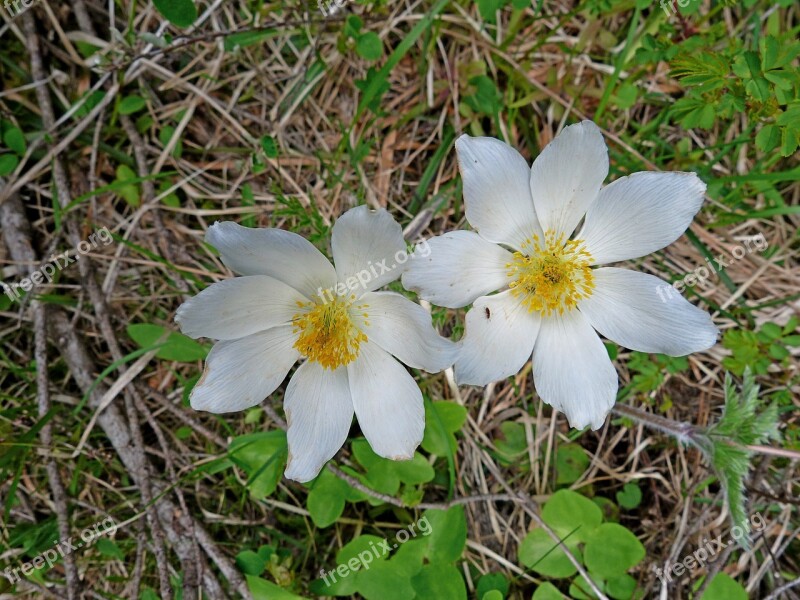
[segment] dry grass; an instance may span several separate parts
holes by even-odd
[[[364,92],[356,84],[380,65],[432,8],[429,3],[347,4],[341,15],[324,21],[315,6],[200,1],[201,20],[159,50],[147,43],[167,27],[150,2],[39,1],[23,15],[0,23],[0,116],[25,131],[28,148],[16,171],[1,180],[3,281],[17,281],[51,255],[65,252],[103,226],[115,233],[115,243],[93,250],[33,297],[2,307],[0,446],[3,562],[11,566],[29,558],[19,548],[37,530],[63,538],[111,514],[120,525],[114,539],[124,558],[89,549],[13,589],[0,577],[0,592],[18,597],[138,598],[146,586],[165,598],[181,587],[184,597],[237,597],[248,592],[233,559],[240,550],[271,542],[291,552],[294,561],[278,573],[302,595],[319,571],[335,565],[335,551],[375,521],[401,523],[406,509],[350,503],[336,526],[317,530],[308,517],[305,487],[286,480],[263,502],[248,498],[241,472],[206,470],[235,436],[280,426],[282,388],[265,402],[266,415],[217,417],[191,411],[184,393],[201,366],[131,354],[139,348],[126,333],[128,323],[171,325],[178,304],[229,273],[201,239],[216,219],[296,230],[327,250],[328,228],[338,215],[358,204],[387,207],[405,228],[409,240],[467,226],[452,141],[462,131],[506,138],[530,160],[568,122],[598,114],[610,148],[613,178],[639,169],[698,170],[705,179],[722,178],[686,238],[635,265],[642,271],[675,279],[705,263],[701,249],[727,256],[747,238],[763,233],[770,252],[749,254],[726,269],[730,284],[717,277],[694,289],[723,331],[786,323],[799,309],[798,211],[758,216],[777,201],[798,207],[797,157],[766,159],[752,148],[747,115],[719,120],[711,130],[685,130],[664,117],[667,100],[684,92],[663,61],[636,64],[626,51],[633,4],[595,15],[568,2],[543,2],[488,25],[471,3],[452,3],[390,71],[378,113],[360,108]],[[531,502],[466,501],[469,544],[459,565],[472,595],[479,573],[501,572],[513,581],[511,598],[528,598],[542,578],[517,561],[517,546],[555,485],[557,448],[576,441],[591,461],[572,487],[589,496],[613,498],[626,482],[638,482],[644,501],[619,517],[646,546],[646,559],[632,572],[644,597],[690,598],[697,573],[662,591],[651,566],[678,559],[728,529],[721,490],[699,453],[637,424],[611,417],[600,431],[577,434],[534,395],[529,364],[518,376],[483,389],[455,387],[451,372],[426,377],[422,387],[433,400],[454,400],[469,409],[455,459],[455,497],[524,493]],[[770,524],[748,551],[738,550],[707,567],[735,578],[757,599],[798,577],[798,351],[797,347],[758,378],[765,400],[782,390],[783,455],[757,454],[749,484],[750,512],[762,511]],[[645,391],[632,386],[623,401],[683,421],[705,426],[720,414],[727,349],[719,344]],[[719,9],[711,21],[674,18],[674,41],[712,26],[725,28],[724,37],[749,36],[767,4]],[[358,57],[343,34],[344,16],[355,13],[383,40],[384,56],[376,64]],[[524,426],[528,469],[498,463],[496,445],[507,421]],[[499,115],[478,114],[469,104],[478,74],[486,74],[505,96]],[[147,180],[137,183],[138,206],[109,188],[123,163]],[[640,90],[635,103],[624,108],[603,93],[616,77]],[[226,49],[225,34],[254,27],[266,37],[237,51]],[[444,334],[461,334],[464,312],[432,309]],[[622,389],[635,379],[629,352],[620,349],[617,362]],[[797,7],[769,8],[787,31],[797,26]],[[425,487],[425,503],[444,504],[448,487],[438,481]],[[120,101],[137,94],[147,106],[130,117],[119,114]],[[69,111],[89,90],[106,93],[96,106]],[[262,137],[273,136],[278,156],[264,155]],[[742,203],[726,203],[731,188],[740,188]],[[96,49],[91,66],[82,53],[87,42]],[[352,464],[347,443],[337,463]],[[774,180],[757,176],[791,172],[796,175]],[[800,598],[797,587],[781,597]]]

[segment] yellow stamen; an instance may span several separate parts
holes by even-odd
[[[539,311],[544,317],[557,311],[561,314],[576,307],[578,301],[591,296],[594,288],[593,276],[591,268],[592,258],[581,240],[567,240],[564,235],[557,235],[554,231],[548,230],[543,241],[535,235],[523,244],[522,252],[515,252],[512,261],[507,264],[508,274],[513,280],[509,285],[513,295],[519,297],[530,312]]]
[[[322,297],[311,302],[297,303],[302,310],[293,316],[294,333],[298,334],[294,347],[311,361],[318,362],[324,368],[333,370],[341,366],[347,365],[358,357],[360,343],[368,341],[367,337],[352,320],[350,311],[354,298],[347,298],[333,295],[332,299]],[[367,307],[366,303],[355,306],[358,311],[362,311]]]

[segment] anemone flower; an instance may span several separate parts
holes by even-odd
[[[180,306],[175,317],[185,335],[219,340],[208,355],[203,375],[191,394],[192,408],[221,414],[255,406],[276,390],[298,359],[303,361],[288,383],[284,397],[289,455],[285,477],[301,481],[311,480],[346,441],[354,412],[365,436],[377,455],[396,460],[411,459],[424,434],[423,397],[414,379],[394,357],[411,367],[435,373],[453,364],[457,346],[436,334],[427,311],[398,293],[374,291],[399,278],[406,247],[400,227],[386,210],[372,211],[362,205],[343,214],[334,225],[331,242],[335,268],[306,238],[280,229],[252,229],[230,222],[218,222],[209,229],[205,240],[219,251],[225,265],[244,276],[215,283]]]
[[[599,128],[589,120],[567,127],[541,152],[531,167],[515,149],[496,139],[463,135],[455,143],[463,183],[466,217],[475,231],[453,231],[429,240],[428,256],[411,262],[402,284],[434,304],[454,308],[474,304],[466,317],[466,334],[454,368],[458,384],[484,385],[517,373],[532,355],[535,389],[544,402],[565,413],[572,427],[598,429],[616,400],[618,377],[599,334],[632,350],[678,356],[710,348],[719,334],[709,315],[675,293],[663,294],[665,283],[657,277],[627,269],[600,265],[642,257],[674,242],[687,228],[702,204],[705,185],[693,172],[642,172],[623,177],[601,188],[608,173],[608,152]]]

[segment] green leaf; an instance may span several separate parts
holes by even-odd
[[[483,599],[488,592],[492,591],[498,591],[501,595],[501,599],[505,597],[509,591],[509,581],[502,573],[489,573],[480,577],[477,583],[476,590],[476,597]]]
[[[0,177],[6,176],[12,173],[17,167],[19,163],[19,160],[17,156],[13,154],[5,154],[0,156]]]
[[[424,566],[411,582],[417,594],[416,599],[421,600],[467,600],[466,586],[460,573],[455,566],[447,564],[433,562]]]
[[[174,25],[180,28],[185,28],[190,26],[196,21],[198,14],[193,0],[153,0],[154,5],[161,14]]]
[[[506,0],[477,0],[478,9],[482,19],[488,23],[494,24],[496,21],[496,12],[503,8],[506,3]]]
[[[262,137],[260,141],[262,149],[267,157],[273,159],[277,158],[279,153],[277,145],[275,139],[271,136],[267,135]]]
[[[576,600],[595,600],[597,597],[590,586],[581,574],[570,583],[569,590],[570,597]]]
[[[584,562],[587,568],[594,574],[606,579],[619,577],[625,574],[627,570],[640,562],[646,556],[644,547],[634,534],[624,527],[615,523],[604,523],[596,528],[587,541],[584,551]]]
[[[164,345],[156,352],[156,357],[161,359],[182,362],[192,362],[204,359],[209,352],[206,348],[194,340],[180,333],[168,329],[159,325],[144,323],[140,324],[129,324],[126,330],[128,334],[140,348],[153,348],[158,342]]]
[[[578,571],[561,548],[543,528],[535,528],[527,534],[520,544],[518,552],[519,561],[532,570],[542,575],[556,579],[568,578],[572,576]],[[581,554],[578,547],[579,541],[573,535],[564,540],[564,544],[580,562]]]
[[[100,554],[106,557],[122,561],[125,561],[125,555],[116,543],[112,540],[105,538],[99,538],[95,545],[96,549],[100,552]]]
[[[159,140],[165,148],[170,144],[172,139],[176,132],[176,129],[172,126],[164,126],[159,133]],[[174,158],[181,158],[183,149],[183,145],[181,140],[177,139],[173,147],[171,154]]]
[[[607,594],[616,600],[629,600],[635,597],[634,595],[637,585],[637,580],[627,574],[618,577],[610,579],[606,582],[605,590]]]
[[[363,26],[363,21],[358,15],[352,14],[346,18],[344,28],[344,32],[347,37],[356,38],[358,37],[359,33]]]
[[[524,472],[528,471],[530,467],[527,452],[528,445],[525,428],[523,424],[513,421],[505,421],[499,425],[503,438],[495,439],[495,446],[497,450],[498,462],[504,466],[508,466],[515,465]]]
[[[278,482],[282,476],[288,452],[285,432],[281,430],[275,430],[238,436],[232,440],[228,450],[229,458],[247,473],[248,477],[247,487],[254,499],[259,500],[271,495],[277,488]]]
[[[464,97],[465,103],[473,110],[477,113],[493,116],[501,111],[503,98],[496,85],[493,80],[484,75],[479,75],[469,80],[470,87],[475,90],[472,94]]]
[[[629,482],[624,485],[621,491],[616,492],[616,499],[620,506],[629,510],[637,508],[642,501],[642,494],[641,490],[637,484],[633,482]]]
[[[368,31],[358,37],[356,44],[356,51],[363,59],[370,61],[375,61],[381,58],[383,54],[383,45],[378,35],[374,32]]]
[[[246,575],[258,576],[262,573],[266,567],[266,562],[259,554],[250,550],[245,550],[236,555],[235,561],[238,568]]]
[[[401,482],[412,485],[428,482],[434,478],[435,472],[429,463],[417,452],[411,461],[394,461],[377,456],[363,437],[352,441],[351,448],[356,459],[366,470],[365,483],[375,490],[390,495],[394,495],[398,492]],[[381,502],[373,498],[370,498],[370,502]]]
[[[137,179],[137,175],[131,168],[124,164],[120,164],[116,170],[116,178],[115,182],[118,186],[116,189],[117,193],[132,207],[137,208],[140,204],[140,189],[138,184],[132,181]]]
[[[781,136],[780,128],[773,124],[768,124],[761,128],[755,138],[756,146],[763,152],[769,152],[780,146]]]
[[[556,453],[556,483],[559,485],[567,485],[573,483],[579,479],[589,466],[590,460],[581,446],[576,444],[565,444],[558,446]]]
[[[136,95],[132,95],[124,98],[119,104],[118,109],[120,114],[125,115],[129,115],[145,108],[146,102],[144,98]]]
[[[566,597],[551,583],[545,582],[535,590],[531,600],[565,600]]]
[[[269,581],[250,575],[246,575],[247,585],[250,592],[254,600],[304,600],[304,598],[292,593]]]
[[[562,538],[570,534],[570,539],[574,538],[579,541],[585,541],[602,521],[602,511],[596,504],[589,499],[571,490],[563,489],[553,494],[544,505],[541,514],[543,521],[553,529]]]
[[[748,594],[744,588],[727,574],[720,572],[714,578],[701,596],[700,600],[748,600]]]
[[[424,518],[429,525],[430,534],[427,536],[428,544],[427,556],[431,562],[454,562],[460,558],[466,546],[467,528],[463,506],[454,506],[446,510],[434,509],[427,510],[420,521],[421,523]]]
[[[368,570],[359,571],[356,581],[356,590],[367,600],[413,600],[416,596],[410,578],[393,567],[391,561],[387,562],[372,563]]]
[[[426,425],[423,439],[421,445],[423,449],[431,454],[439,456],[447,456],[449,447],[451,453],[455,453],[457,449],[454,433],[460,430],[466,420],[467,414],[465,407],[450,401],[425,402],[425,419]]]
[[[21,156],[25,154],[27,147],[23,132],[19,128],[11,126],[3,133],[3,141],[6,146],[18,155]]]
[[[307,500],[307,507],[315,525],[322,528],[327,527],[336,522],[343,513],[346,501],[354,502],[365,498],[363,493],[354,489],[346,482],[327,469],[323,469],[319,475],[313,482]]]
[[[237,48],[243,48],[260,43],[264,40],[272,37],[276,37],[280,33],[290,33],[290,29],[280,32],[275,29],[264,29],[266,30],[250,31],[236,33],[226,36],[223,43],[223,47],[226,52],[234,51]]]

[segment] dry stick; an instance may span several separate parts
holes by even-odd
[[[158,517],[151,501],[152,497],[149,484],[150,476],[148,471],[135,474],[154,536],[156,555],[159,569],[162,597],[172,596],[169,582],[168,561],[159,528]],[[44,71],[38,37],[31,12],[27,12],[23,17],[23,26],[25,30],[31,62],[32,77],[37,80],[43,80],[46,76]],[[66,170],[58,154],[53,156],[53,170],[58,200],[62,208],[70,204],[70,185]],[[42,116],[44,128],[50,130],[54,127],[55,117],[47,86],[36,87],[36,94]],[[128,421],[132,429],[132,438],[134,442],[134,451],[139,452],[144,457],[143,445],[135,413],[131,407],[130,399],[126,397],[126,406],[129,410]],[[71,218],[67,223],[67,229],[73,244],[77,245],[80,241],[78,230]],[[78,261],[84,283],[93,281],[87,261]],[[96,292],[93,296],[96,311],[98,309]],[[144,460],[140,463],[146,468],[147,464]],[[115,361],[121,359],[121,355],[115,357]]]
[[[97,384],[93,390],[96,369],[80,337],[62,312],[52,311],[50,330],[73,377],[84,393],[89,393],[89,405],[95,409],[107,389],[103,383]],[[113,403],[98,416],[98,422],[125,466],[131,474],[147,472],[142,462],[147,459],[134,451],[129,429],[122,414]],[[186,524],[191,518],[166,497],[157,502],[158,513],[168,539],[179,555],[189,553]],[[227,558],[219,552],[207,532],[196,522],[190,525],[201,546],[241,596],[251,598],[245,582]],[[219,583],[211,570],[205,570],[203,574],[204,589],[212,597],[224,597]],[[153,482],[154,493],[162,493],[161,483]]]
[[[5,203],[0,205],[0,223],[4,232],[5,242],[13,259],[23,264],[36,264],[36,256],[31,244],[22,204],[18,196],[13,196]],[[51,409],[50,405],[47,351],[47,320],[46,307],[39,300],[33,300],[31,304],[34,324],[34,353],[36,364],[38,419],[48,418]],[[52,422],[48,421],[41,429],[40,438],[44,455],[49,455],[46,459],[46,471],[55,509],[60,537],[62,540],[71,538],[70,532],[66,494],[55,459],[52,454]],[[68,600],[77,600],[80,596],[80,578],[72,554],[65,554],[64,559]],[[0,188],[4,187],[4,183],[0,180]]]
[[[175,526],[175,510],[169,516],[160,510],[156,513],[151,502],[149,464],[144,456],[143,443],[134,406],[126,393],[126,402],[134,447],[133,451],[141,456],[134,464],[144,470],[132,473],[140,489],[154,535],[156,554],[160,567],[162,594],[165,598],[171,596],[168,575],[168,562],[162,541],[160,552],[158,534],[161,530],[159,519]],[[184,504],[180,512],[180,524],[187,535],[183,535],[180,543],[176,545],[176,551],[188,576],[184,578],[184,596],[189,597],[197,596],[196,567],[199,557],[199,552],[192,535],[194,524]],[[29,44],[33,74],[36,79],[43,78],[43,71],[40,52],[34,26],[30,16],[26,15],[25,23]],[[69,182],[62,162],[55,153],[54,158],[54,171],[62,206],[69,204]],[[45,128],[52,129],[55,120],[51,102],[46,88],[37,88],[37,96],[42,112]],[[104,306],[102,297],[90,272],[86,271],[88,264],[84,260],[81,264],[82,275],[87,282],[97,310]],[[207,592],[214,597],[224,597],[221,587],[212,574],[206,580]],[[78,234],[71,221],[66,224],[71,231],[74,244],[80,240]],[[107,339],[110,327],[106,312],[106,318],[101,320],[107,327],[105,332]],[[233,571],[226,565],[218,565],[222,570]],[[209,556],[222,557],[215,549]],[[122,356],[117,346],[118,359]],[[230,583],[236,584],[236,577]],[[114,340],[113,331],[110,337]]]
[[[126,116],[121,116],[121,123],[131,143],[139,177],[143,178],[142,189],[144,202],[148,204],[154,202],[156,195],[154,184],[148,177],[151,173],[148,168],[146,147],[144,141],[130,118]],[[158,243],[162,253],[169,263],[176,264],[172,244],[170,244],[170,234],[164,226],[159,207],[155,206],[151,213],[155,227],[159,234]],[[188,294],[188,286],[184,278],[175,278],[175,284],[184,294]]]
[[[795,587],[800,586],[800,576],[773,591],[770,595],[764,598],[764,600],[777,600],[782,597],[784,593]]]
[[[689,423],[677,421],[651,413],[629,405],[617,404],[611,410],[619,415],[628,418],[672,436],[676,438],[683,443],[698,446],[696,435],[702,432],[702,428]],[[795,460],[800,459],[800,452],[787,449],[780,449],[757,444],[741,445],[731,441],[727,441],[732,445],[759,454],[778,456]]]
[[[172,597],[171,586],[169,579],[169,564],[164,541],[164,533],[153,501],[154,495],[150,484],[151,472],[149,463],[143,459],[142,463],[148,471],[134,474],[134,478],[139,482],[142,503],[147,515],[147,520],[152,531],[153,545],[159,576],[159,584],[162,597]],[[83,259],[79,264],[82,281],[89,294],[103,336],[110,350],[113,360],[119,364],[117,368],[123,378],[130,370],[123,360],[124,356],[114,334],[104,297],[93,275],[90,263]],[[145,446],[139,425],[138,415],[134,402],[141,400],[136,390],[127,384],[123,395],[127,420],[133,442],[133,450],[145,457]],[[193,557],[180,557],[184,566],[192,564]],[[197,591],[192,589],[190,594],[185,597],[194,597]]]

